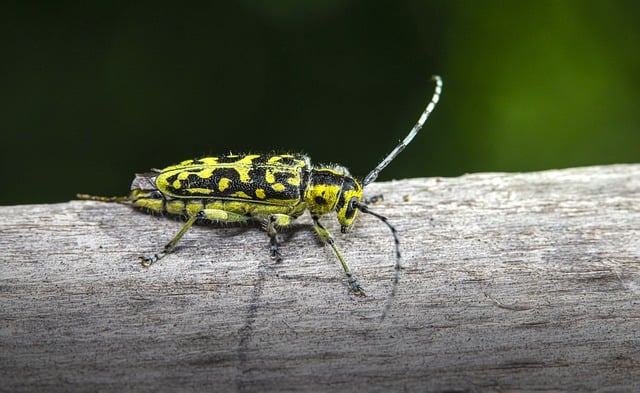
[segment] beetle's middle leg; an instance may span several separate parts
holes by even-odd
[[[295,218],[291,216],[284,214],[272,214],[267,217],[266,222],[266,231],[270,239],[270,258],[278,262],[282,261],[282,256],[279,250],[279,246],[277,238],[277,229],[290,226]]]

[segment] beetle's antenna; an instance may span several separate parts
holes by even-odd
[[[385,318],[396,294],[401,267],[400,260],[401,262],[400,243],[399,238],[397,234],[397,230],[388,222],[387,218],[370,210],[367,205],[360,203],[356,203],[354,206],[364,213],[372,215],[380,220],[387,225],[390,230],[391,230],[395,245],[396,257],[396,262],[394,267],[395,273],[394,279],[392,285],[392,289],[380,319],[381,323]]]
[[[421,115],[417,122],[406,137],[395,147],[393,151],[380,162],[363,180],[362,185],[364,187],[376,180],[379,174],[394,158],[398,156],[417,134],[421,129],[438,102],[442,91],[443,82],[440,76],[435,75],[431,77],[436,84],[433,95],[425,110]]]

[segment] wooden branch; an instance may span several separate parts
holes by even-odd
[[[520,174],[476,174],[453,178],[414,179],[372,184],[367,194],[384,193],[384,201],[370,207],[398,228],[404,262],[398,290],[385,322],[378,322],[393,280],[393,241],[388,229],[373,216],[361,215],[352,233],[342,235],[333,217],[323,219],[369,296],[355,299],[331,250],[319,243],[307,217],[284,238],[282,264],[269,261],[267,235],[257,228],[195,227],[186,234],[175,252],[148,269],[140,267],[137,256],[158,250],[181,228],[181,222],[150,216],[121,205],[83,201],[56,204],[0,207],[0,390],[9,392],[128,391],[497,391],[638,391],[640,387],[640,165],[617,165]]]

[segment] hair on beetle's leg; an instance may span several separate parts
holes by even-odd
[[[336,246],[332,235],[319,221],[319,217],[313,215],[314,228],[321,239],[332,248],[339,260],[343,268],[348,280],[351,289],[356,296],[366,296],[365,290],[361,287],[356,278],[351,271],[348,264],[340,251]]]

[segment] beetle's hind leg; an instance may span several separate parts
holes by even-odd
[[[141,263],[143,267],[148,267],[156,262],[162,258],[167,254],[172,252],[178,242],[182,237],[195,222],[199,218],[197,214],[193,216],[189,217],[179,232],[164,246],[163,251],[154,254],[149,256],[140,256]]]
[[[190,216],[188,218],[181,230],[165,245],[162,251],[149,256],[140,256],[141,262],[144,267],[148,267],[173,251],[177,243],[194,223],[199,219],[222,223],[230,223],[245,222],[251,219],[250,217],[243,215],[218,209],[209,209],[205,208]]]

